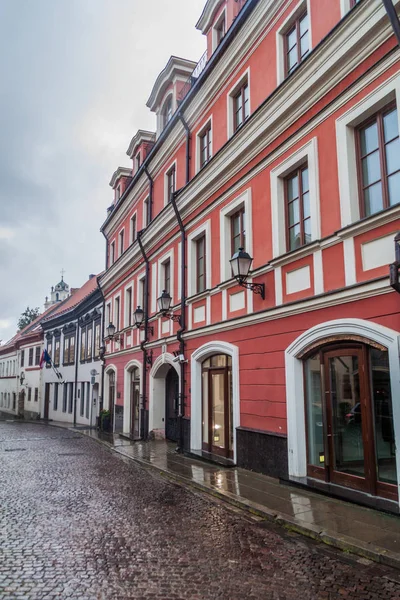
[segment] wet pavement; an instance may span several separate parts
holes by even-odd
[[[400,600],[400,573],[396,570],[340,552],[227,506],[220,501],[177,485],[73,431],[35,424],[0,423],[0,599],[32,600],[50,598],[89,600],[127,598],[165,600],[235,599],[252,598],[271,600],[310,600],[347,598],[357,600]]]

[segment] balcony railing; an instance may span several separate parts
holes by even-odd
[[[201,74],[204,70],[207,64],[207,52],[206,50],[200,59],[197,64],[191,75],[186,82],[178,96],[178,102],[181,103],[194,85],[197,80]]]

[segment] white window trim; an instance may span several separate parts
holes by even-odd
[[[144,230],[149,224],[148,221],[148,213],[147,211],[148,209],[146,205],[146,201],[150,202],[150,196],[148,195],[143,199],[142,206],[142,226]]]
[[[160,108],[157,117],[157,126],[158,124],[157,131],[159,136],[165,128],[167,124],[164,124],[163,109],[169,97],[171,96],[172,102],[172,116],[176,110],[175,87],[167,93],[160,104]]]
[[[141,160],[141,151],[138,151],[135,156],[135,172],[136,174],[139,170],[142,163]],[[139,167],[137,164],[137,159],[139,156]]]
[[[210,130],[210,138],[211,142],[210,159],[212,158],[213,154],[213,116],[211,115],[203,124],[196,135],[195,153],[195,157],[196,173],[198,173],[203,167],[201,167],[201,138],[209,127]]]
[[[212,31],[212,52],[215,52],[219,44],[218,45],[217,36],[217,29],[219,28],[223,21],[225,21],[225,36],[227,32],[227,11],[226,6],[225,6],[218,16],[215,23],[214,23]]]
[[[158,259],[157,264],[157,275],[158,273],[157,282],[157,299],[162,293],[163,289],[164,267],[165,263],[170,262],[170,294],[172,299],[171,302],[171,306],[175,305],[174,304],[174,251],[172,248],[169,252],[165,253],[162,257]]]
[[[286,62],[285,58],[286,50],[286,34],[291,27],[293,23],[303,12],[307,11],[309,23],[309,52],[311,52],[313,45],[312,46],[311,13],[311,0],[301,0],[295,7],[282,24],[276,33],[277,63],[277,85],[283,82],[287,76],[285,66]]]
[[[124,227],[119,231],[118,236],[118,257],[119,257],[123,254],[124,250],[122,247],[121,240],[121,233],[123,233],[123,237],[124,247],[125,245],[125,240],[126,242],[125,235],[125,229]]]
[[[211,221],[209,219],[193,231],[188,236],[188,263],[189,267],[188,288],[188,298],[197,294],[196,287],[197,276],[196,253],[196,243],[198,239],[205,235],[206,267],[206,290],[211,289]]]
[[[110,262],[110,266],[114,264],[116,260],[116,247],[115,240],[113,240],[110,245],[110,258],[109,256]]]
[[[129,227],[129,246],[133,244],[134,242],[132,239],[132,232],[133,234],[132,227],[132,220],[135,216],[136,232],[136,236],[137,238],[138,224],[137,211],[136,211],[130,216]]]
[[[231,271],[231,267],[229,262],[231,258],[231,228],[230,217],[243,205],[246,215],[246,251],[253,257],[252,214],[252,192],[250,187],[220,210],[220,238],[221,244],[220,253],[220,263],[221,283],[232,278]]]
[[[246,81],[249,89],[249,118],[252,114],[251,105],[251,96],[250,73],[250,67],[248,67],[242,74],[241,76],[235,83],[228,92],[227,97],[227,124],[228,140],[235,133],[234,126],[234,98],[236,94]]]
[[[105,328],[107,328],[112,320],[112,302],[111,299],[108,303],[107,301],[106,309],[105,324]]]
[[[177,189],[177,161],[176,159],[165,169],[164,176],[164,206],[165,206],[169,203],[168,192],[168,174],[175,165],[175,192]]]
[[[351,0],[340,0],[341,15],[342,19],[350,10],[351,8]]]
[[[145,280],[146,275],[145,271],[143,271],[137,276],[136,297],[136,304],[135,311],[137,306],[140,306],[144,311],[144,307],[141,303],[140,294],[141,285],[141,282]]]
[[[121,296],[121,292],[120,292],[114,296],[113,301],[113,324],[116,328],[116,331],[120,331],[122,329],[121,324],[122,326],[122,307]],[[117,325],[116,320],[115,318],[117,313],[116,306],[116,301],[119,300],[119,329],[117,329]]]
[[[399,130],[400,128],[400,75],[396,74],[378,87],[336,120],[336,130],[337,152],[341,221],[341,226],[344,227],[360,220],[359,196],[357,170],[356,138],[355,129],[358,125],[390,102],[395,99],[398,111]]]
[[[309,178],[310,206],[311,224],[311,241],[319,240],[321,236],[320,195],[319,190],[319,178],[317,138],[314,137],[302,147],[283,161],[275,168],[271,170],[271,200],[273,251],[273,259],[287,252],[286,241],[286,220],[284,178],[303,163],[308,162]]]
[[[129,323],[128,306],[128,290],[130,289],[132,294],[131,299],[132,297],[132,324],[133,322],[133,312],[134,312],[136,308],[134,305],[134,283],[132,280],[124,289],[124,328],[125,328],[129,327]]]

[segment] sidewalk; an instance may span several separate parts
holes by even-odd
[[[343,550],[357,554],[369,559],[400,569],[400,518],[367,508],[304,490],[293,486],[280,484],[278,480],[238,468],[226,468],[182,455],[175,452],[175,444],[163,441],[139,442],[134,443],[116,436],[104,435],[93,429],[84,429],[80,428],[75,430],[104,444],[114,451],[139,463],[144,467],[154,469],[173,479],[223,499],[229,503],[293,530]]]

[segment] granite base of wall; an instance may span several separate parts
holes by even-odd
[[[242,468],[261,473],[276,478],[288,479],[288,459],[287,438],[285,435],[239,427],[237,430],[237,465]]]
[[[183,432],[183,449],[186,451],[190,451],[190,429],[191,423],[189,418],[184,417],[182,420]]]

